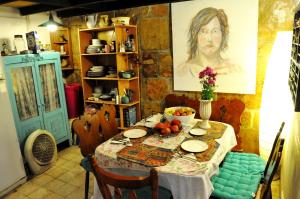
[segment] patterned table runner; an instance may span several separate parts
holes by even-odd
[[[139,144],[133,144],[133,146],[128,146],[124,148],[117,153],[117,157],[120,158],[128,160],[142,164],[146,166],[153,167],[163,166],[167,164],[172,158],[174,154],[174,152],[161,148],[153,146],[146,145],[141,143]]]
[[[201,162],[209,161],[212,157],[218,148],[219,147],[219,143],[218,143],[214,140],[213,139],[204,141],[208,145],[208,149],[202,152],[196,153],[194,153],[195,156],[198,161]],[[190,153],[184,150],[179,146],[176,151],[183,155]],[[196,138],[191,138],[194,140],[198,139],[200,140],[202,139]],[[186,141],[190,139],[185,140]]]
[[[118,152],[117,155],[118,158],[124,159],[145,165],[145,166],[154,167],[163,166],[167,164],[172,158],[175,152],[179,152],[183,155],[189,153],[180,148],[182,141],[186,140],[183,133],[180,133],[179,135],[169,138],[162,138],[157,135],[151,135],[149,138],[149,132],[148,135],[141,138],[135,139],[131,139],[132,146],[127,146]],[[195,139],[203,141],[208,144],[208,149],[203,152],[197,153],[193,153],[198,161],[201,162],[209,161],[212,157],[220,145],[214,140],[223,136],[227,126],[221,123],[215,122],[210,122],[211,128],[207,130],[207,134],[199,136],[194,136],[189,139]],[[116,140],[124,138],[123,134],[120,134],[114,137]],[[193,128],[199,128],[199,122],[197,122]]]
[[[200,136],[196,136],[196,137],[200,137],[198,138],[203,141],[215,139],[218,139],[222,137],[227,127],[226,125],[218,122],[210,121],[209,122],[212,128],[208,129],[207,128],[207,133],[204,135]],[[200,128],[200,121],[199,121],[191,128]]]

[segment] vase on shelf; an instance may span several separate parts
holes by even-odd
[[[200,124],[200,128],[207,129],[211,128],[211,127],[209,123],[209,119],[211,115],[211,101],[213,100],[204,100],[200,99],[200,104],[199,109],[200,117],[202,120]]]

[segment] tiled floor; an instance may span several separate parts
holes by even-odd
[[[41,175],[37,176],[33,178],[10,194],[3,198],[5,199],[60,199],[64,198],[69,199],[84,199],[84,193],[85,171],[79,164],[82,158],[80,150],[77,146],[72,146],[63,150],[58,153],[58,160],[54,166]],[[89,198],[93,192],[93,186],[94,182],[92,173],[90,177]]]
[[[69,199],[84,199],[84,192],[85,172],[79,164],[82,158],[80,153],[80,149],[76,146],[72,146],[63,150],[58,153],[58,160],[54,166],[43,174],[35,177],[5,197],[3,199],[60,199],[64,198]],[[272,192],[273,199],[279,199],[280,194],[279,191],[280,184],[280,180],[272,182]],[[89,197],[92,196],[93,190],[94,181],[92,173],[90,174],[90,178]]]

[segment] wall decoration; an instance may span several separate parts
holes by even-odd
[[[218,74],[216,92],[228,93],[255,94],[256,80],[257,35],[258,27],[258,0],[245,0],[241,1],[231,0],[197,0],[175,3],[171,4],[172,20],[173,52],[174,82],[174,90],[183,91],[200,91],[201,87],[198,76],[199,72],[208,66],[212,67]]]

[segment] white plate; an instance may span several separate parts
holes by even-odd
[[[148,133],[144,130],[142,129],[130,129],[126,131],[122,134],[126,137],[131,138],[139,138],[144,136]]]
[[[204,142],[199,140],[190,140],[186,141],[181,144],[181,148],[185,150],[186,151],[195,153],[204,151],[208,149],[208,145]]]
[[[197,136],[202,135],[204,135],[208,132],[206,130],[199,128],[193,128],[195,129],[191,129],[190,132],[189,130],[190,134]]]

